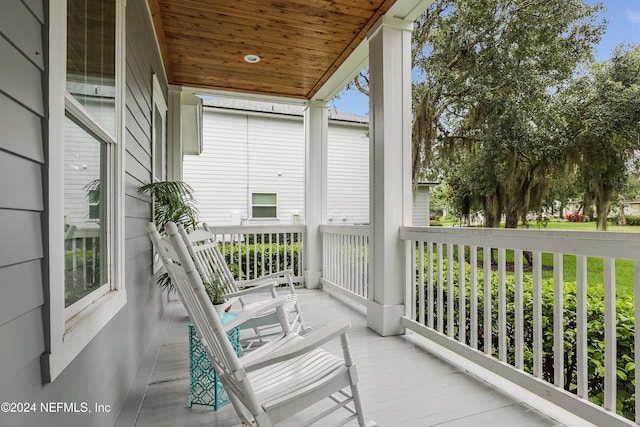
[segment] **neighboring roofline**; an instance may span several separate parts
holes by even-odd
[[[420,186],[433,186],[438,185],[441,183],[438,181],[418,181],[417,185]]]
[[[203,108],[234,113],[246,113],[265,116],[272,116],[274,115],[292,118],[302,118],[306,107],[301,105],[286,104],[258,101],[254,101],[243,99],[211,98],[203,100]],[[329,109],[329,120],[332,122],[338,122],[368,126],[370,120],[365,116],[361,116],[349,113],[340,112],[333,109]]]

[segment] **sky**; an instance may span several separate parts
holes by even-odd
[[[632,43],[640,43],[640,0],[605,0],[602,1],[607,9],[604,16],[608,23],[606,31],[602,38],[600,43],[596,48],[596,58],[599,62],[608,59],[616,46],[623,42]],[[340,98],[331,102],[330,106],[340,111],[364,116],[368,115],[368,97],[355,90],[340,93]],[[584,0],[589,4],[596,4],[597,0]]]

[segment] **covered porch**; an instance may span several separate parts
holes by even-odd
[[[415,334],[383,338],[367,327],[362,306],[338,299],[329,291],[300,289],[299,296],[307,321],[317,329],[333,319],[344,318],[350,319],[353,326],[350,337],[360,378],[364,402],[368,416],[383,426],[554,426],[563,425],[561,411],[549,416],[534,409],[522,400],[515,391],[498,389],[458,365],[449,362],[431,348],[428,342]],[[132,410],[121,414],[118,426],[193,426],[206,425],[222,427],[238,425],[238,419],[230,404],[223,405],[216,413],[211,407],[189,404],[188,318],[182,304],[173,301],[168,308],[169,313],[158,341],[153,368],[148,378],[148,385],[139,411]],[[290,419],[281,425],[299,426],[305,419],[304,414]],[[564,413],[564,421],[576,425],[580,421]],[[335,343],[329,350],[340,353],[339,344]],[[324,425],[335,423],[334,419],[328,419]]]
[[[519,425],[585,424],[566,410],[596,425],[635,425],[630,412],[638,419],[638,404],[632,397],[640,384],[624,390],[617,380],[634,375],[639,356],[629,353],[620,373],[621,349],[636,345],[637,335],[623,346],[618,345],[616,298],[619,287],[615,272],[619,261],[631,262],[634,274],[630,288],[640,289],[639,237],[624,233],[581,233],[412,227],[411,136],[411,24],[432,1],[406,0],[380,2],[349,45],[309,83],[302,76],[313,67],[314,59],[301,54],[321,51],[324,47],[299,42],[300,68],[292,58],[281,64],[249,55],[242,64],[237,58],[240,53],[255,54],[247,48],[273,48],[255,40],[224,52],[224,66],[194,54],[203,49],[200,18],[222,16],[230,10],[212,10],[190,3],[195,16],[180,12],[173,3],[159,0],[149,2],[170,82],[169,94],[168,165],[173,179],[181,179],[181,154],[197,152],[200,146],[184,119],[193,109],[194,95],[227,96],[305,105],[305,200],[303,225],[218,228],[219,236],[252,235],[222,243],[239,246],[243,256],[234,261],[257,274],[271,254],[249,255],[249,241],[290,233],[296,237],[284,237],[283,261],[308,291],[302,293],[311,326],[318,327],[336,315],[352,317],[355,352],[365,390],[364,401],[373,418],[383,425]],[[368,63],[370,80],[370,220],[367,226],[340,227],[327,224],[327,124],[329,100]],[[209,422],[231,425],[237,421],[229,407],[218,414],[187,408],[184,383],[188,382],[185,352],[184,316],[176,305],[168,331],[166,346],[162,346],[140,411],[134,412],[140,426],[179,416],[179,424]],[[592,335],[590,335],[587,266],[589,257],[600,258],[603,287],[598,367],[591,364]],[[575,294],[565,294],[566,257],[575,261]],[[298,28],[306,18],[293,14],[296,44],[303,37]],[[344,305],[316,289],[329,290],[356,305]],[[456,366],[463,366],[497,385],[489,386]],[[190,30],[180,37],[175,35],[178,16]],[[459,365],[452,365],[433,355],[434,345],[446,350],[442,357]],[[542,272],[543,258],[552,258],[552,266]],[[325,32],[332,16],[322,17]],[[366,2],[351,2],[364,9]],[[625,404],[627,419],[620,416]],[[524,388],[523,397],[513,397]]]

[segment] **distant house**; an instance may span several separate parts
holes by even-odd
[[[630,200],[626,200],[622,203],[624,204],[624,212],[626,216],[640,216],[640,196]]]
[[[303,121],[304,106],[277,104],[265,102],[213,98],[203,100],[203,152],[199,155],[184,155],[183,180],[194,188],[202,221],[215,225],[234,225],[265,222],[296,223],[304,219],[304,173],[305,139]],[[327,219],[330,224],[360,224],[369,222],[369,125],[367,117],[330,110],[328,131],[327,198]],[[429,217],[429,185],[421,182],[414,197],[413,225],[427,225]]]

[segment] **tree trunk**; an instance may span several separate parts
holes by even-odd
[[[620,199],[619,209],[620,213],[619,216],[618,225],[623,225],[623,226],[627,225],[626,221],[626,217],[624,209],[625,208],[624,197]]]
[[[603,201],[597,205],[597,230],[603,231],[607,231],[607,219],[610,207],[610,202],[606,201]]]
[[[583,215],[592,219],[594,215],[593,214],[593,198],[590,192],[585,192],[584,196],[583,197]]]
[[[506,218],[505,227],[505,228],[509,228],[516,229],[518,224],[518,213],[516,209],[511,209],[507,214]]]

